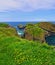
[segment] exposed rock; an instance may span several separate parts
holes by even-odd
[[[24,29],[26,27],[21,24],[19,24],[18,27],[20,29]]]
[[[46,36],[49,36],[53,34],[54,33],[55,35],[55,25],[51,24],[53,23],[45,22],[41,22],[33,25],[31,24],[26,25],[25,32],[25,38],[29,40],[38,40],[42,42],[46,42],[45,39]]]
[[[25,32],[25,38],[29,40],[33,40],[33,36],[27,32]]]
[[[40,24],[39,22],[39,27],[47,31],[51,32],[55,32],[55,24],[53,24],[49,22],[41,22]]]

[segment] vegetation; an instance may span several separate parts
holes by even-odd
[[[55,35],[55,27],[52,23],[46,22],[40,22],[36,24],[27,24],[25,30],[25,38],[29,40],[33,40],[36,39],[34,40],[44,41],[45,43],[45,36],[51,35],[51,32],[54,32]],[[50,32],[49,33],[49,31],[50,31]]]
[[[37,24],[27,24],[26,26],[25,33],[27,33],[29,34],[29,36],[26,34],[26,38],[30,39],[28,37],[33,36],[31,37],[32,39],[30,40],[37,39],[35,40],[39,39],[39,41],[45,40],[44,39],[45,33],[46,31],[39,27],[39,23]]]
[[[0,27],[9,27],[9,25],[4,23],[0,23]]]
[[[43,22],[39,23],[39,25],[40,27],[50,31],[53,32],[55,32],[55,29],[54,24],[53,24],[49,22]]]
[[[1,25],[0,30],[0,37],[9,36],[17,36],[17,32],[16,32],[15,28],[9,27],[2,27]]]
[[[37,36],[42,33],[44,33],[44,30],[39,27],[38,24],[34,24],[34,25],[32,24],[28,24],[26,27],[26,31],[27,31],[32,34],[34,35],[32,36]]]
[[[0,65],[55,65],[55,47],[53,46],[49,46],[48,44],[39,42],[40,41],[29,41],[25,39],[22,39],[20,38],[16,35],[15,35],[14,31],[15,33],[15,29],[11,28],[7,28],[3,27],[5,28],[0,27]]]

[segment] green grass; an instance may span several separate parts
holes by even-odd
[[[35,41],[30,41],[23,39],[20,38],[14,34],[13,32],[16,32],[14,31],[13,31],[13,27],[11,31],[11,29],[7,28],[8,29],[3,28],[2,30],[0,27],[0,65],[55,65],[55,46],[49,46],[48,44],[39,42],[40,41],[37,41],[33,42]],[[8,34],[9,31],[10,37]],[[13,33],[13,35],[11,34]],[[5,31],[6,30],[8,31]]]
[[[40,28],[38,24],[27,24],[26,27],[26,31],[33,35],[34,36],[38,36],[45,32],[44,30]]]
[[[25,40],[23,38],[23,40],[19,38],[15,37],[5,37],[5,39],[0,40],[0,65],[55,65],[55,49],[54,51],[55,48],[52,46],[48,46],[46,43],[42,44],[40,42],[36,42]]]
[[[5,23],[0,23],[0,27],[9,27],[9,25]]]
[[[17,36],[17,33],[15,29],[11,27],[5,28],[7,27],[0,27],[0,37],[3,36],[3,37],[6,36]]]
[[[39,41],[44,40],[45,34],[46,31],[39,27],[39,23],[37,24],[27,24],[26,27],[25,32],[31,35],[32,37],[33,35],[33,38],[39,39],[41,40]],[[28,37],[28,36],[27,35],[27,37]]]

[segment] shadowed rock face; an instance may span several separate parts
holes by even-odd
[[[55,34],[55,25],[51,23],[47,22],[41,22],[33,25],[31,24],[26,25],[25,32],[25,38],[29,40],[38,40],[42,42],[43,42],[47,41],[45,39],[46,36],[51,36],[49,35]]]
[[[33,40],[33,35],[29,34],[31,33],[25,32],[25,38],[29,40]]]

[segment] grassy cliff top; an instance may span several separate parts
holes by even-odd
[[[54,24],[53,24],[49,22],[38,22],[40,23],[32,24],[27,24],[25,29],[25,33],[27,33],[32,36],[43,40],[46,34],[48,34],[49,30],[51,32],[55,32],[55,28]]]
[[[17,36],[17,34],[16,29],[12,27],[7,24],[3,23],[0,23],[0,37],[5,36]]]
[[[0,27],[9,27],[9,24],[4,23],[0,23]]]
[[[28,24],[27,23],[26,28],[25,30],[30,33],[34,35],[36,35],[40,34],[44,32],[44,30],[40,28],[38,24]]]
[[[30,30],[30,34],[31,33],[35,31],[37,31],[37,33],[40,33],[45,31],[48,30],[54,32],[55,32],[55,25],[49,22],[38,22],[40,23],[32,24],[28,24],[26,25],[26,29],[29,33]],[[46,30],[44,30],[45,28]]]

